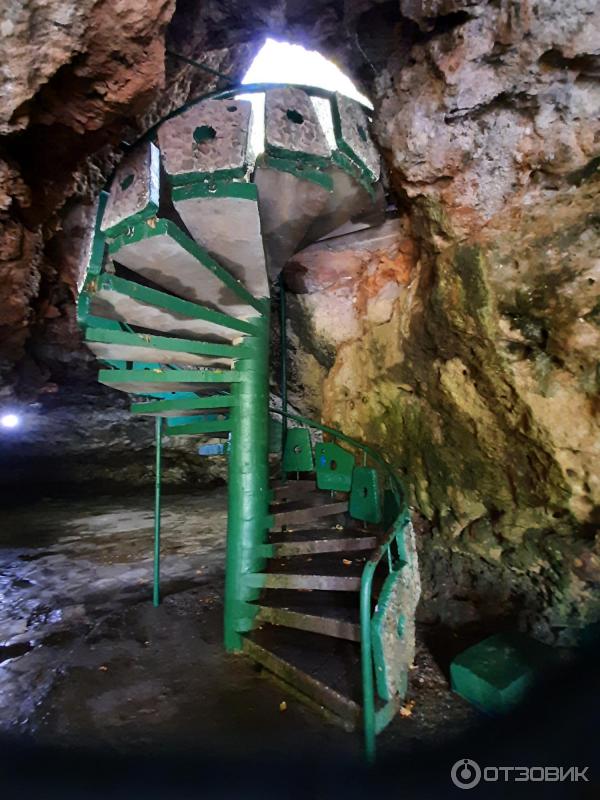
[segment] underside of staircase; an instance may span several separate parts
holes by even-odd
[[[363,722],[368,753],[374,753],[374,736],[393,716],[403,698],[414,645],[414,610],[418,596],[418,576],[410,516],[398,481],[384,459],[363,444],[321,424],[296,418],[285,407],[270,410],[282,420],[281,479],[269,481],[269,402],[268,371],[270,288],[291,256],[306,245],[342,229],[368,227],[385,220],[379,156],[370,138],[368,111],[350,98],[305,87],[253,88],[265,98],[264,120],[255,119],[252,104],[232,90],[205,98],[170,116],[126,155],[101,199],[78,311],[87,344],[103,364],[98,376],[101,383],[132,395],[131,412],[156,418],[158,469],[161,436],[198,435],[201,455],[228,457],[229,479],[224,646],[246,655],[292,687],[302,697],[348,727]],[[258,155],[250,151],[251,130],[264,122],[264,147]]]

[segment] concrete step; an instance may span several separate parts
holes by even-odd
[[[110,369],[99,371],[98,378],[99,382],[121,391],[136,394],[145,394],[179,392],[213,392],[217,386],[239,381],[240,377],[239,373],[232,371],[200,370],[185,369]]]
[[[324,591],[360,591],[361,577],[351,576],[308,574],[258,573],[244,575],[243,581],[246,586],[252,588],[279,589],[311,590]]]
[[[121,264],[160,288],[164,289],[185,300],[201,303],[207,307],[240,319],[248,319],[262,313],[262,306],[234,277],[209,256],[207,252],[186,235],[170,220],[153,218],[133,226],[128,232],[116,238],[109,246],[109,255],[117,264]]]
[[[142,333],[109,330],[96,328],[87,328],[85,335],[86,345],[101,359],[111,361],[145,362],[186,366],[214,367],[224,369],[232,368],[234,357],[243,356],[246,352],[243,347],[235,348],[228,345],[221,345],[177,338],[158,336]]]
[[[253,619],[258,623],[265,623],[308,631],[351,641],[360,641],[360,625],[330,616],[324,616],[301,612],[285,608],[279,608],[270,606],[260,605],[258,613]]]
[[[333,187],[331,179],[318,169],[263,154],[257,159],[254,180],[258,188],[261,226],[269,275],[274,281],[285,264],[297,250],[309,227],[325,207]]]
[[[361,709],[360,705],[340,692],[299,668],[289,661],[270,651],[249,637],[245,637],[243,643],[243,652],[283,681],[309,698],[320,706],[327,709],[352,727],[358,725],[361,717]]]
[[[274,543],[262,546],[266,556],[274,558],[338,552],[340,553],[372,550],[377,544],[377,538],[373,536],[325,538],[306,540],[296,540],[295,535],[291,533],[289,541]]]
[[[204,183],[196,183],[186,186],[176,187],[173,191],[173,202],[188,230],[199,244],[249,290],[254,297],[269,297],[269,288],[258,206],[258,193],[256,185],[243,182],[221,183],[214,186]]]
[[[89,316],[119,321],[147,330],[162,332],[175,336],[223,343],[237,341],[240,337],[255,332],[252,324],[207,307],[187,301],[168,293],[108,274],[102,274],[93,280],[80,298],[78,313],[80,322],[84,324]]]

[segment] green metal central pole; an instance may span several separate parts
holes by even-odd
[[[279,276],[280,302],[280,357],[281,371],[280,382],[282,411],[287,412],[287,330],[286,307],[286,295],[283,275],[282,271]],[[288,417],[282,414],[281,455],[281,476],[284,480],[286,476],[284,469],[283,463],[287,433]]]
[[[246,575],[264,570],[267,561],[256,554],[257,548],[266,541],[269,494],[268,479],[268,438],[269,423],[268,404],[269,398],[268,381],[269,320],[267,314],[257,321],[257,334],[245,342],[253,347],[252,357],[239,359],[234,366],[243,379],[232,384],[231,391],[234,405],[231,410],[231,440],[229,457],[228,518],[226,561],[224,637],[227,651],[240,651],[242,644],[241,633],[251,629],[253,625],[247,602],[257,598],[261,590],[247,587],[244,582]]]
[[[162,428],[162,417],[157,416],[155,423],[155,498],[154,521],[154,554],[153,577],[153,605],[156,607],[160,605],[160,545],[161,523],[161,472]]]

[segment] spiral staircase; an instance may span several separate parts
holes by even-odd
[[[393,718],[403,700],[414,649],[414,613],[420,590],[412,526],[400,483],[381,454],[332,428],[291,414],[285,406],[269,410],[268,375],[270,288],[291,256],[301,248],[349,225],[366,227],[381,220],[383,204],[378,153],[370,138],[367,110],[350,98],[302,86],[244,86],[242,91],[264,97],[264,147],[259,155],[252,154],[253,106],[233,89],[203,98],[166,119],[124,158],[101,199],[77,314],[88,346],[102,363],[99,382],[132,395],[131,413],[156,417],[158,455],[162,436],[198,435],[202,454],[228,457],[228,512],[224,636],[227,650],[245,654],[292,687],[300,697],[349,727],[362,723],[368,757],[375,755],[375,736]],[[269,479],[269,429],[274,415],[283,420],[282,475],[276,482]],[[157,480],[157,517],[159,521],[160,484]]]

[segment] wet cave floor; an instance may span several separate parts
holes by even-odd
[[[225,654],[222,645],[222,631],[226,488],[163,497],[162,604],[157,610],[151,603],[152,495],[144,492],[131,497],[101,496],[71,499],[42,498],[26,505],[15,503],[2,512],[0,531],[0,732],[55,745],[102,748],[117,752],[190,751],[226,755],[256,750],[261,756],[329,752],[354,759],[362,753],[361,733],[348,733],[300,703],[289,691],[243,657]],[[465,730],[476,718],[475,712],[449,690],[444,671],[421,640],[410,682],[410,715],[397,717],[379,739],[380,752],[409,752],[417,744],[440,744]]]

